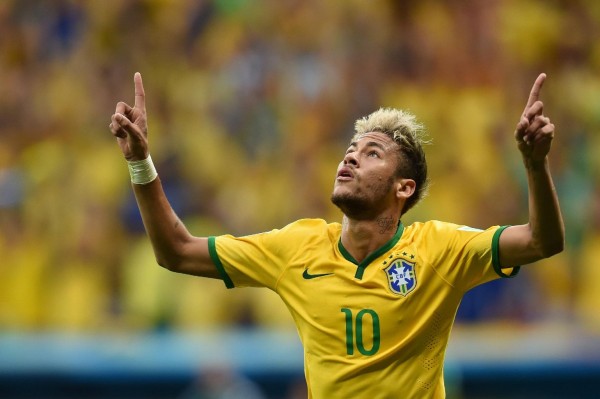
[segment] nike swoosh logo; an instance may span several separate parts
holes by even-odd
[[[310,274],[308,271],[308,269],[305,269],[302,275],[304,279],[312,279],[325,276],[333,275],[335,273],[330,273],[314,274]]]

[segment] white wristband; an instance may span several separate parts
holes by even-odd
[[[158,175],[150,155],[146,159],[137,161],[127,161],[128,166],[132,183],[135,184],[145,185],[155,180]]]

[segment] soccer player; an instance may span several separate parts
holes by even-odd
[[[338,167],[331,198],[344,214],[342,223],[329,223],[319,219],[298,220],[280,229],[244,237],[194,237],[187,231],[170,206],[151,160],[148,146],[145,95],[140,74],[134,76],[135,102],[133,107],[119,101],[109,126],[129,164],[133,188],[158,263],[169,270],[198,276],[222,279],[227,288],[250,286],[268,287],[279,295],[291,312],[304,347],[305,374],[310,398],[320,399],[347,398],[445,398],[443,375],[444,355],[455,315],[463,294],[472,287],[496,278],[516,276],[520,265],[529,264],[563,251],[564,226],[548,163],[548,155],[554,135],[554,126],[543,113],[540,90],[547,75],[542,74],[536,79],[514,135],[523,160],[529,183],[529,220],[525,225],[495,226],[483,230],[437,221],[403,225],[401,218],[424,194],[427,182],[427,166],[422,144],[422,129],[413,115],[399,110],[381,109],[356,122],[354,136]]]

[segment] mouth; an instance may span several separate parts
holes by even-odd
[[[353,179],[354,175],[350,169],[346,167],[342,167],[338,172],[336,178],[337,181],[349,181]]]

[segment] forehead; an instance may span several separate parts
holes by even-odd
[[[350,145],[351,146],[357,146],[378,145],[382,146],[385,150],[390,149],[398,145],[394,140],[384,133],[378,132],[368,132],[354,137]]]

